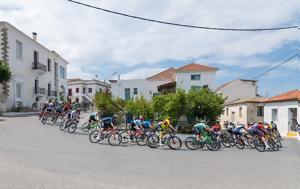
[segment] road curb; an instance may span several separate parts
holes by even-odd
[[[35,116],[39,114],[39,112],[6,112],[8,113],[4,113],[3,116],[4,117],[22,117]]]

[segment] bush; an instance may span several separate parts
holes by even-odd
[[[138,116],[142,115],[145,119],[153,119],[154,117],[154,112],[153,108],[152,103],[148,101],[142,96],[140,97],[138,97],[132,100],[127,101],[125,107],[126,111],[131,113],[134,116]]]

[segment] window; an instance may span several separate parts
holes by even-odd
[[[20,41],[16,41],[16,58],[19,59],[23,59],[23,45]]]
[[[48,72],[51,72],[51,59],[48,59],[47,65],[48,69]]]
[[[200,74],[196,74],[198,75],[191,75],[191,80],[200,80],[201,78]]]
[[[86,92],[86,88],[84,86],[83,90],[83,94],[87,93]]]
[[[72,96],[72,89],[70,89],[72,88],[68,89],[68,96]]]
[[[273,122],[277,122],[278,120],[278,110],[276,109],[272,109],[272,120]]]
[[[60,66],[60,78],[65,79],[66,78],[65,69],[64,67]]]
[[[191,86],[191,90],[199,90],[203,87],[200,86]]]
[[[231,112],[231,122],[235,122],[236,118],[235,120],[235,112]]]
[[[264,107],[257,107],[257,116],[259,117],[263,117],[264,115]]]
[[[51,90],[52,86],[51,88],[51,83],[48,83],[48,96],[51,96],[51,92],[52,88]]]
[[[242,117],[242,112],[243,108],[241,107],[239,107],[239,117]]]
[[[130,88],[125,88],[125,100],[129,100],[131,98],[130,95]]]
[[[226,108],[226,116],[229,116],[229,108]]]
[[[79,93],[79,88],[76,88],[76,93]]]
[[[88,88],[88,93],[92,93],[92,88]]]
[[[138,94],[138,88],[134,88],[133,90],[133,94],[136,95]]]
[[[102,93],[102,88],[99,88],[99,93]]]
[[[21,93],[22,89],[22,85],[19,83],[17,83],[16,86],[16,96],[17,98],[21,98],[22,96],[22,91]]]

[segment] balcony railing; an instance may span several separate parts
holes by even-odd
[[[33,62],[32,65],[32,69],[35,70],[43,70],[41,71],[47,72],[47,66],[41,63],[37,62]]]
[[[45,95],[46,93],[46,89],[44,88],[34,87],[33,89],[33,93],[39,95],[37,94],[41,95]]]

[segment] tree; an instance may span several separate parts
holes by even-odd
[[[133,116],[137,116],[141,115],[146,119],[153,119],[154,117],[154,113],[152,103],[148,101],[142,96],[131,100],[128,100],[126,103],[126,111],[127,111],[133,115]]]
[[[153,101],[153,105],[155,112],[159,114],[159,118],[162,119],[166,117],[172,117],[174,123],[175,121],[175,123],[179,120],[180,116],[185,115],[186,111],[186,95],[184,90],[177,90],[177,92],[175,93],[169,93],[162,95],[161,95],[154,97]]]
[[[0,83],[4,85],[6,82],[10,81],[11,77],[11,72],[8,65],[3,63],[0,59]]]
[[[224,108],[225,99],[220,96],[220,95],[216,94],[208,89],[202,89],[198,90],[190,90],[186,97],[186,104],[187,104],[186,108],[187,116],[190,117],[196,118],[209,121],[214,121],[221,115]]]
[[[8,88],[7,82],[9,82],[11,78],[11,74],[12,76],[9,66],[7,64],[3,63],[4,62],[0,60],[0,84],[2,84],[2,86],[0,86],[1,87],[3,87],[3,91],[1,95],[0,93],[0,101],[5,101],[5,100],[8,95],[8,90],[7,86]]]
[[[111,94],[109,93],[103,92],[99,93],[100,92],[96,93],[95,98],[96,108],[101,111],[103,117],[104,116],[112,116],[119,113],[123,110],[125,104],[123,100],[118,98],[113,98]]]

